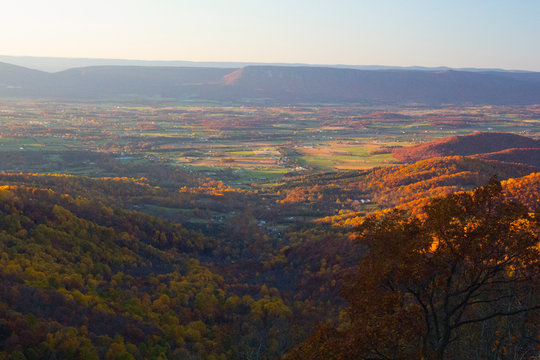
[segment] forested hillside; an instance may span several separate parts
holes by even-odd
[[[367,221],[363,214],[396,205],[421,215],[430,197],[476,186],[495,174],[503,178],[518,177],[502,182],[503,201],[515,200],[527,204],[530,212],[539,207],[539,176],[528,166],[455,157],[430,160],[409,166],[350,173],[329,174],[291,179],[287,184],[254,192],[234,190],[219,183],[183,187],[177,192],[154,186],[140,179],[94,179],[69,176],[48,176],[33,174],[2,174],[1,203],[1,294],[0,299],[2,356],[10,358],[187,358],[262,359],[280,357],[310,334],[317,322],[339,325],[339,314],[345,303],[339,294],[369,250],[356,228]],[[223,225],[198,223],[194,217],[205,217],[202,207],[186,219],[188,227],[120,207],[148,210],[142,203],[167,204],[172,207],[230,206],[236,214]],[[283,235],[272,231],[271,226],[281,224],[291,217],[296,218]],[[321,219],[310,222],[305,216],[319,204]],[[359,197],[364,203],[346,200]]]
[[[75,198],[49,190],[16,186],[5,186],[0,190],[1,204],[1,239],[0,344],[2,357],[35,359],[50,358],[113,358],[243,358],[253,356],[277,357],[301,338],[292,334],[309,328],[312,316],[310,306],[293,303],[276,289],[267,287],[263,282],[245,283],[239,273],[233,282],[210,263],[203,264],[196,258],[213,246],[203,235],[140,213],[115,209],[79,197]]]
[[[426,208],[427,215],[423,220],[395,210],[378,216],[367,216],[358,227],[359,241],[367,248],[366,255],[348,278],[349,282],[340,292],[348,303],[337,327],[322,325],[311,338],[286,355],[286,359],[411,359],[415,358],[444,359],[533,358],[538,354],[539,294],[540,254],[538,248],[540,225],[540,213],[529,214],[527,208],[507,200],[501,193],[501,185],[495,180],[471,193],[454,194],[432,201]]]
[[[451,137],[401,148],[393,150],[392,153],[395,158],[401,161],[410,163],[434,157],[449,156],[487,155],[491,153],[496,153],[506,151],[510,151],[514,152],[518,149],[522,151],[521,156],[525,150],[536,149],[540,147],[540,142],[531,138],[515,134],[487,132],[487,133],[478,132],[468,135]],[[512,157],[494,154],[487,157],[481,156],[484,158],[505,161],[530,163],[534,161],[518,155]],[[528,156],[534,156],[534,151],[533,153]]]
[[[234,182],[240,170],[219,169],[223,181],[171,163],[127,157],[100,151],[26,151],[5,141],[0,156],[4,170],[0,175],[0,359],[172,359],[383,358],[472,358],[473,348],[476,358],[530,356],[537,343],[533,338],[536,309],[530,307],[538,293],[534,272],[540,202],[540,169],[532,161],[515,162],[499,153],[434,157],[407,164],[346,171],[291,171],[276,179],[247,184]],[[493,285],[501,281],[509,287],[495,289],[512,301],[504,312],[497,300],[487,297],[495,288],[470,293],[474,310],[460,308],[450,316],[453,322],[434,332],[435,323],[444,315],[444,294],[439,285],[448,278],[430,277],[450,261],[449,252],[488,266],[479,271],[498,270]],[[502,241],[497,251],[520,251],[507,262],[502,253],[494,253],[505,268],[491,267],[479,239],[494,237]],[[37,172],[46,164],[58,169],[80,169],[92,176]],[[478,247],[454,248],[451,240],[441,248],[442,231],[458,243],[473,237]],[[282,145],[282,159],[297,156],[298,146]],[[475,273],[468,263],[460,263],[455,279]],[[431,293],[437,299],[427,316],[420,311]],[[408,321],[412,330],[395,335],[395,324]],[[429,293],[416,292],[429,279]],[[510,269],[521,276],[514,287]],[[356,335],[370,333],[376,344]],[[501,234],[519,242],[516,249]],[[380,291],[380,285],[392,286],[395,291]],[[35,172],[12,171],[23,166]],[[24,147],[40,144],[33,138]],[[485,322],[468,322],[488,316]],[[494,306],[475,306],[486,301]],[[196,155],[199,149],[185,148]],[[461,291],[457,282],[452,291]],[[238,160],[246,152],[237,151]]]

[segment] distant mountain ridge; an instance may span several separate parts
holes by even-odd
[[[0,62],[10,63],[11,64],[47,72],[57,72],[79,67],[102,66],[131,66],[186,67],[240,68],[248,66],[301,66],[343,68],[365,70],[399,69],[406,70],[421,70],[434,71],[447,70],[470,71],[489,71],[512,72],[531,72],[526,70],[512,70],[496,68],[453,68],[445,66],[430,67],[424,66],[407,66],[373,65],[329,64],[285,63],[251,62],[215,61],[197,61],[175,60],[145,60],[123,59],[91,58],[42,57],[38,56],[20,56],[0,55]]]
[[[517,104],[536,103],[540,102],[540,73],[523,73],[470,72],[449,70],[441,71],[391,70],[363,70],[308,67],[247,66],[224,77],[223,84],[229,88],[229,95],[239,97],[269,98],[284,102],[292,100],[298,102],[356,102],[407,103],[414,102],[430,104],[461,103]]]
[[[448,104],[540,104],[540,73],[529,72],[467,71],[443,70],[439,71],[391,69],[381,70],[365,70],[304,66],[248,66],[240,68],[137,66],[96,66],[71,69],[54,73],[39,71],[0,62],[0,98],[31,98],[78,100],[85,99],[102,99],[111,100],[155,98],[159,99],[270,103],[289,104],[320,103],[373,103],[390,104],[419,103],[431,105]]]

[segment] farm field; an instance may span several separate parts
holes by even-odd
[[[540,110],[539,106],[437,107],[317,106],[294,107],[198,106],[163,103],[152,104],[62,103],[31,101],[3,101],[0,105],[0,154],[4,159],[1,171],[60,173],[93,176],[113,176],[117,167],[150,164],[161,164],[180,168],[192,173],[225,181],[229,184],[242,186],[276,180],[286,174],[341,170],[357,170],[398,164],[390,152],[395,148],[450,136],[482,131],[510,132],[535,137],[540,136]]]

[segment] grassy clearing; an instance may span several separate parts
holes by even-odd
[[[340,142],[332,142],[327,145],[315,146],[308,146],[297,148],[301,155],[298,159],[304,164],[315,169],[322,170],[348,169],[350,170],[392,165],[396,163],[396,161],[391,154],[372,154],[373,150],[377,150],[395,143],[373,143],[355,144]]]

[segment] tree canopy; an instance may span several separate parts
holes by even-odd
[[[398,210],[392,210],[383,215],[369,215],[359,227],[359,240],[368,246],[369,250],[341,292],[348,304],[339,327],[321,325],[315,334],[288,355],[292,359],[486,359],[525,358],[536,354],[538,343],[538,329],[540,282],[539,230],[540,212],[530,214],[524,206],[509,201],[501,195],[501,184],[492,179],[488,184],[469,193],[457,193],[433,200],[425,209],[425,217],[421,219]]]

